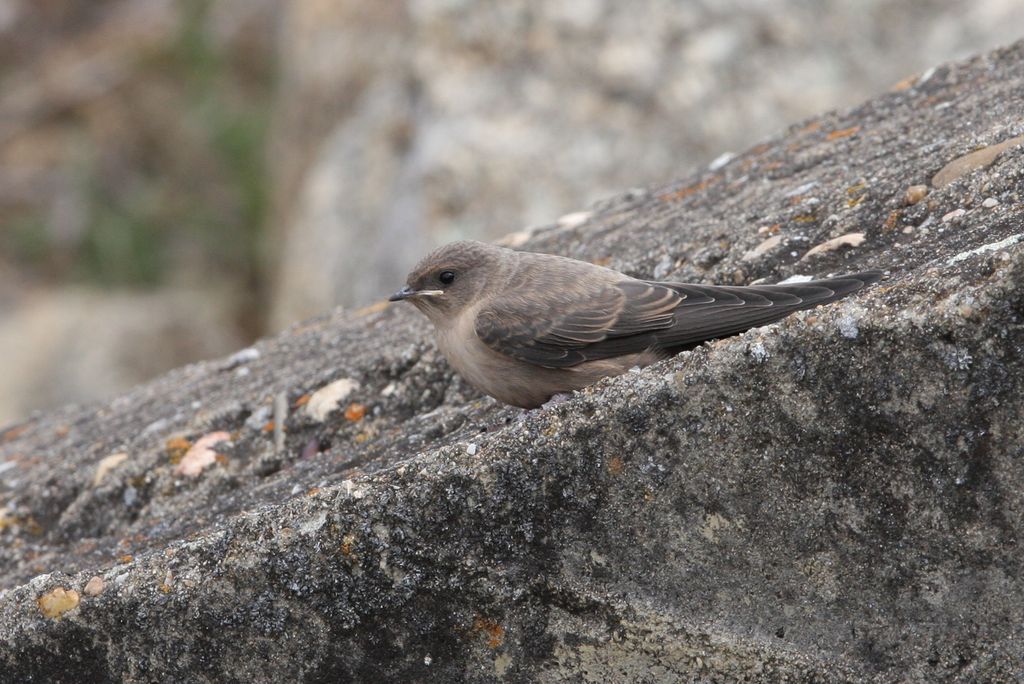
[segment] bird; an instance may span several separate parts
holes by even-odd
[[[793,312],[833,302],[881,279],[881,271],[870,271],[805,282],[771,285],[728,286],[642,280],[595,264],[551,254],[515,250],[492,244],[468,240],[449,243],[426,255],[409,273],[404,287],[389,297],[389,302],[410,301],[434,325],[438,347],[455,371],[476,389],[504,403],[528,409],[540,407],[556,395],[565,395],[637,366],[643,367],[710,340],[733,335],[780,319]]]

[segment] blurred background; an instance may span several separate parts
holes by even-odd
[[[634,187],[678,178],[729,150],[740,150],[804,117],[854,104],[934,64],[1011,42],[1024,34],[1024,4],[1019,0],[632,0],[372,0],[0,0],[0,426],[38,409],[109,396],[177,365],[223,354],[336,305],[358,306],[379,300],[397,287],[416,258],[439,243],[462,237],[492,238],[584,208],[595,200]]]

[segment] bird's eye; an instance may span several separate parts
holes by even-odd
[[[451,284],[455,279],[456,275],[454,271],[446,270],[439,273],[438,279],[442,284],[447,285]]]

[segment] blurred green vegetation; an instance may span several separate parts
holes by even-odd
[[[256,75],[263,85],[248,95],[231,89],[238,84],[238,75],[224,55],[213,48],[202,29],[209,2],[192,0],[175,51],[168,56],[185,86],[190,113],[207,133],[208,143],[224,175],[224,181],[234,190],[236,210],[232,221],[223,222],[197,211],[188,225],[203,240],[207,248],[227,266],[237,268],[251,276],[259,271],[260,241],[268,195],[267,180],[264,165],[264,145],[268,127],[271,83],[270,69]]]
[[[64,117],[82,117],[73,149],[61,170],[71,181],[78,214],[71,238],[50,227],[51,207],[31,207],[0,230],[0,248],[5,258],[33,277],[106,286],[149,287],[168,281],[178,269],[218,275],[248,291],[260,280],[261,231],[268,200],[264,153],[273,80],[273,55],[228,54],[211,40],[206,21],[210,4],[207,0],[184,0],[181,4],[182,19],[176,39],[139,56],[132,78],[111,97],[117,103],[110,108],[129,125],[113,139],[95,139],[91,114],[72,111]]]

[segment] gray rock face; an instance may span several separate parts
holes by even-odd
[[[538,225],[624,190],[676,178],[730,150],[744,149],[790,123],[830,107],[849,106],[935,63],[985,50],[1017,39],[1024,20],[1024,5],[1016,0],[936,0],[926,3],[760,0],[674,3],[657,0],[576,0],[554,3],[537,0],[509,0],[496,4],[460,0],[401,2],[394,0],[293,0],[281,41],[281,84],[271,152],[278,270],[271,324],[275,329],[338,304],[360,307],[380,295],[431,247],[460,237],[493,238],[522,226]]]
[[[732,160],[674,184],[619,196],[589,213],[508,241],[612,265],[631,274],[723,283],[881,267],[890,278],[860,296],[688,352],[637,373],[602,382],[554,408],[525,415],[476,395],[448,370],[429,341],[426,322],[405,308],[380,306],[312,321],[223,361],[188,366],[103,406],[63,409],[0,433],[2,564],[0,568],[0,678],[4,681],[819,681],[1009,681],[1022,675],[1024,445],[1024,151],[1009,145],[998,155],[965,155],[1023,134],[1019,104],[1024,96],[1024,42],[966,62],[945,66],[854,109],[808,121]],[[960,174],[928,191],[930,178],[953,161]]]

